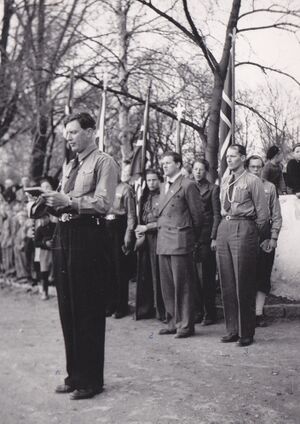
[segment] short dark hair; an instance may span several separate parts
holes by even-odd
[[[269,160],[273,159],[279,152],[281,150],[275,145],[272,146],[268,149],[266,154],[266,158]]]
[[[210,166],[209,167],[209,163],[206,159],[200,158],[198,159],[196,159],[193,164],[192,166],[193,168],[195,164],[198,163],[203,164],[205,166],[205,170],[208,172],[209,172]]]
[[[146,169],[145,173],[145,177],[147,177],[147,175],[155,174],[158,177],[159,181],[163,181],[162,180],[161,172],[158,170],[153,168],[150,168]]]
[[[300,143],[298,143],[294,145],[293,148],[293,153],[297,147],[300,147]]]
[[[89,129],[87,128],[95,129],[96,127],[96,123],[94,119],[89,113],[85,112],[81,112],[79,113],[75,113],[70,115],[66,118],[64,122],[64,124],[65,128],[67,124],[73,121],[78,121],[82,129]]]
[[[166,151],[162,156],[162,158],[168,157],[172,157],[175,163],[180,163],[180,164],[182,168],[183,163],[181,155],[176,152],[172,151]]]
[[[240,144],[233,144],[228,147],[227,151],[231,148],[233,148],[238,151],[239,154],[245,156],[246,156],[246,147]]]
[[[248,157],[246,161],[245,162],[245,167],[248,168],[249,168],[250,162],[252,160],[260,160],[262,164],[262,166],[264,166],[264,162],[261,156],[257,155],[253,155],[249,157]]]

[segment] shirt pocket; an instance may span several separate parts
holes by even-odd
[[[82,174],[83,181],[82,188],[83,186],[83,191],[84,193],[88,193],[92,191],[95,187],[95,174],[94,169],[85,169]]]
[[[246,186],[236,186],[233,194],[234,202],[241,204],[248,202],[250,200],[249,193]]]

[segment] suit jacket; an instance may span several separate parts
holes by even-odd
[[[157,254],[164,255],[181,255],[190,253],[194,250],[195,242],[199,239],[203,218],[203,203],[196,183],[180,175],[168,190],[167,194],[165,194],[165,188],[166,182],[162,185],[159,203],[158,222]]]
[[[201,244],[209,244],[213,238],[215,240],[217,235],[217,231],[221,218],[220,192],[220,188],[216,185],[211,183],[206,179],[197,184],[199,189],[201,197],[203,201],[204,212],[203,213],[203,223],[200,240],[199,240]]]

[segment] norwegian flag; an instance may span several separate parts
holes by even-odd
[[[222,94],[222,98],[220,114],[219,142],[219,171],[220,177],[222,177],[227,167],[226,157],[226,153],[229,146],[233,144],[235,120],[234,117],[234,105],[235,101],[234,96],[235,92],[234,91],[234,37],[232,43],[232,48],[230,52],[230,57],[226,77]]]

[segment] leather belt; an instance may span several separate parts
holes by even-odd
[[[73,221],[75,222],[82,223],[90,223],[94,224],[99,225],[103,222],[103,217],[99,216],[87,215],[77,215],[70,213],[64,213],[57,219],[61,222],[65,223]]]
[[[121,219],[127,216],[125,215],[119,215],[113,214],[109,214],[105,216],[105,220],[112,221],[112,220]]]
[[[235,216],[225,215],[227,216],[223,216],[223,219],[227,220],[225,221],[234,220],[248,220],[253,221],[256,219],[253,217],[239,216]]]

